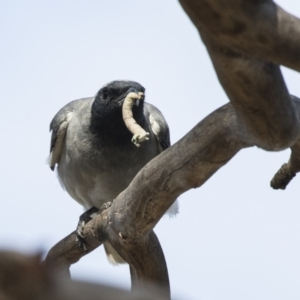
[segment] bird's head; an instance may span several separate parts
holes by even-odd
[[[96,95],[92,106],[91,115],[91,124],[90,128],[91,132],[101,136],[102,139],[105,134],[108,136],[115,137],[119,135],[130,141],[131,139],[129,130],[126,127],[123,119],[122,110],[125,99],[129,93],[135,93],[139,96],[131,108],[134,120],[143,127],[145,121],[144,114],[144,96],[145,88],[138,83],[133,81],[117,80],[108,83],[101,88]]]
[[[116,80],[108,83],[102,87],[99,91],[96,96],[95,101],[102,102],[106,107],[111,109],[115,109],[119,107],[121,108],[126,97],[130,92],[138,93],[140,92],[145,93],[145,88],[137,82],[131,81],[120,80]],[[135,106],[142,108],[143,104],[143,96],[140,100],[136,102]]]

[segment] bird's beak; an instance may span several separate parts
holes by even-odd
[[[138,98],[135,102],[134,105],[138,107],[140,104],[144,99],[144,93],[142,92],[137,92]]]
[[[137,96],[134,102],[133,103],[134,106],[138,107],[144,98],[145,97],[143,92],[140,92],[136,89],[132,87],[127,91],[127,94],[125,98],[126,98],[129,93],[135,93]]]

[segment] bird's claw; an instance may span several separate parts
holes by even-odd
[[[77,233],[80,237],[84,238],[83,231],[84,227],[86,224],[86,222],[82,220],[79,220],[76,231],[77,231]]]
[[[79,220],[76,231],[77,233],[76,241],[80,242],[79,243],[79,247],[85,251],[83,252],[87,252],[86,244],[85,239],[83,233],[84,226],[86,225],[86,222],[82,220]]]
[[[87,249],[85,239],[78,234],[77,233],[76,241],[78,242],[79,246],[79,248],[83,249],[85,253],[86,251],[87,253]]]
[[[100,209],[102,211],[108,208],[112,205],[112,202],[107,202],[103,204]]]
[[[89,209],[84,213],[80,216],[78,224],[76,230],[77,235],[76,237],[76,241],[78,241],[79,245],[80,248],[84,250],[84,252],[88,252],[86,245],[87,245],[83,231],[85,226],[92,218],[91,216],[96,213],[99,213],[99,209],[95,207],[92,207]],[[112,203],[113,202],[106,202],[101,206],[101,210],[104,210],[110,207]]]

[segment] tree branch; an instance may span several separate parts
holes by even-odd
[[[112,245],[128,263],[131,269],[133,288],[146,287],[153,283],[164,288],[165,296],[169,296],[169,285],[168,274],[163,252],[157,238],[152,230],[163,215],[179,195],[192,188],[198,187],[205,183],[217,170],[223,166],[241,149],[252,146],[252,138],[239,123],[234,109],[231,104],[227,104],[212,113],[197,125],[184,137],[170,148],[162,153],[146,165],[137,175],[126,190],[121,193],[114,201],[111,207],[105,210],[86,225],[83,232],[86,239],[88,253],[84,252],[77,244],[75,231],[71,234],[54,246],[49,252],[44,263],[48,268],[63,270],[66,274],[71,264],[75,263],[82,257],[102,244],[105,240],[109,240]],[[300,101],[294,96],[294,103],[300,114]],[[299,162],[300,156],[296,157]]]
[[[237,112],[237,116],[247,129],[252,137],[252,143],[266,150],[276,151],[291,147],[296,141],[299,135],[299,117],[288,92],[279,67],[273,63],[286,65],[300,71],[300,20],[288,14],[282,10],[271,1],[262,1],[228,0],[224,6],[224,1],[218,0],[180,0],[181,4],[194,23],[198,30],[211,58],[220,82]]]
[[[180,194],[187,190],[201,185],[215,172],[235,155],[242,148],[248,146],[244,139],[245,134],[237,124],[233,107],[229,104],[222,107],[203,120],[187,135],[181,140],[149,163],[139,172],[128,188],[115,199],[111,207],[104,211],[86,225],[83,232],[86,239],[88,251],[92,251],[107,239],[124,259],[128,262],[135,276],[133,280],[133,288],[147,287],[149,283],[164,287],[165,296],[169,296],[169,285],[168,274],[163,252],[157,238],[152,230],[161,217]],[[67,273],[71,264],[76,262],[87,253],[78,247],[75,231],[50,249],[45,261],[45,265],[52,269],[59,269]]]
[[[216,44],[220,46],[256,59],[268,61],[278,65],[283,65],[300,72],[300,41],[298,37],[300,36],[300,19],[286,12],[279,6],[270,0],[228,0],[225,2],[221,0],[178,0],[194,24],[209,43]]]

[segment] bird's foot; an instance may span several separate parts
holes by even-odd
[[[78,242],[79,248],[83,249],[84,252],[88,252],[87,251],[86,243],[84,237],[80,236],[80,235],[77,231],[76,241]]]
[[[107,202],[103,204],[100,209],[101,211],[101,212],[106,209],[110,207],[112,204],[112,202]]]
[[[77,233],[76,241],[78,241],[79,245],[80,248],[87,252],[86,244],[85,239],[83,232],[83,230],[86,224],[92,219],[91,216],[93,214],[99,211],[98,208],[94,207],[92,207],[92,208],[83,213],[80,217],[79,220],[76,231]]]

